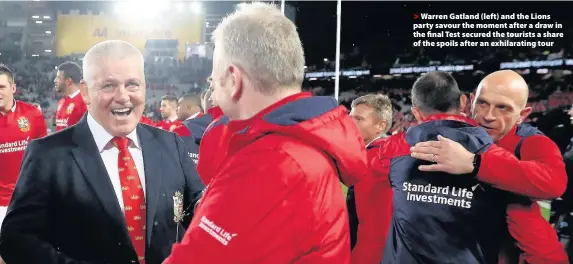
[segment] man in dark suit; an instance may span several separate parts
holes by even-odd
[[[88,105],[88,113],[76,125],[30,144],[25,154],[20,175],[1,230],[0,241],[0,254],[7,263],[37,264],[60,263],[105,263],[116,264],[135,263],[160,264],[169,254],[173,243],[184,235],[184,228],[189,224],[193,206],[199,198],[204,187],[197,174],[193,161],[189,158],[186,146],[175,134],[138,123],[142,115],[145,104],[145,82],[143,56],[137,48],[125,41],[106,41],[97,44],[86,53],[83,63],[83,78],[80,93]]]

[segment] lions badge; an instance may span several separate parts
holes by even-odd
[[[170,132],[172,132],[178,127],[175,125],[171,125],[169,129]]]
[[[75,105],[73,104],[75,103],[70,103],[67,108],[66,111],[68,115],[72,113]]]
[[[30,130],[30,125],[29,120],[25,117],[19,117],[17,121],[20,131],[25,132],[31,131]]]

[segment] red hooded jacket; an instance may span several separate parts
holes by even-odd
[[[522,141],[520,149],[521,159],[517,160],[513,154],[522,137],[517,132],[517,125],[495,144],[502,149],[488,151],[482,155],[482,160],[478,177],[487,182],[495,182],[508,189],[518,191],[533,197],[556,198],[564,192],[567,180],[565,169],[559,148],[552,140],[541,134],[530,136]],[[537,202],[533,201],[528,205],[524,203],[509,204],[507,211],[507,222],[511,236],[516,240],[518,246],[523,252],[521,258],[531,264],[564,264],[569,263],[564,247],[559,241],[555,230],[542,216]]]
[[[230,122],[228,127],[231,134],[227,153],[210,184],[181,243],[173,246],[172,254],[165,262],[171,264],[194,263],[281,263],[344,264],[350,262],[348,217],[344,196],[340,187],[340,179],[348,185],[356,183],[361,176],[367,174],[365,148],[358,130],[344,107],[338,107],[336,101],[329,97],[312,97],[304,92],[286,98],[267,108],[249,120]]]
[[[554,199],[560,197],[565,191],[567,184],[567,177],[565,169],[565,165],[559,149],[553,141],[544,135],[537,135],[531,136],[524,140],[521,147],[521,160],[514,155],[514,151],[521,137],[516,134],[517,125],[510,132],[495,144],[499,147],[494,146],[486,152],[482,154],[478,177],[479,180],[492,184],[494,187],[530,197],[538,199]]]

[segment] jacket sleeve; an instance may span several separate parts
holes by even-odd
[[[521,160],[517,159],[514,154],[495,145],[482,154],[478,175],[478,179],[484,182],[492,184],[494,187],[530,197],[538,199],[553,199],[559,197],[564,193],[567,183],[567,177],[564,163],[558,148],[550,139],[544,136],[531,136],[523,141],[521,148]]]
[[[87,262],[77,261],[56,250],[47,240],[47,224],[55,219],[49,218],[50,196],[50,188],[51,184],[49,163],[45,158],[50,156],[43,152],[40,143],[34,140],[28,146],[25,152],[18,181],[8,208],[8,212],[2,224],[0,239],[0,254],[6,263],[53,264],[87,264]]]
[[[359,221],[357,235],[357,241],[351,255],[351,264],[376,264],[381,263],[392,216],[392,189],[388,178],[390,161],[389,159],[378,160],[378,148],[368,150],[368,154],[371,174],[366,176],[360,181],[355,186],[356,208]]]
[[[303,216],[294,214],[301,206],[284,198],[295,195],[290,191],[294,188],[285,182],[278,181],[277,177],[286,172],[296,178],[297,173],[303,179],[303,175],[298,166],[288,155],[274,150],[243,154],[241,162],[236,161],[225,165],[224,169],[211,181],[203,199],[199,205],[195,216],[181,243],[173,246],[171,254],[166,260],[164,264],[205,263],[260,263],[262,258],[267,263],[287,263],[281,256],[281,252],[289,251],[287,245],[298,245],[300,241],[289,241],[293,229],[288,227],[296,223],[302,226],[308,226],[310,220]],[[262,161],[255,166],[250,161]],[[290,183],[300,185],[304,183],[300,181]],[[275,210],[278,206],[282,210]]]
[[[559,241],[555,231],[551,225],[542,217],[539,206],[535,201],[530,204],[522,204],[514,203],[509,205],[507,209],[507,223],[511,235],[516,241],[519,248],[523,251],[522,257],[528,264],[565,264],[569,263],[566,253],[563,246]]]
[[[203,194],[205,187],[200,178],[197,172],[195,163],[189,155],[189,148],[190,146],[186,145],[180,137],[176,135],[174,135],[178,150],[182,170],[185,176],[186,186],[184,196],[186,199],[184,202],[184,207],[185,213],[192,217],[184,219],[183,224],[186,229],[189,225],[193,216],[194,208],[201,198]]]

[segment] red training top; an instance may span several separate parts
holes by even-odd
[[[77,90],[76,92],[69,96],[65,96],[59,101],[57,105],[56,118],[56,131],[59,131],[71,126],[75,125],[83,116],[87,112],[87,107],[81,96]]]
[[[47,127],[43,115],[40,110],[30,104],[19,101],[15,101],[13,109],[5,115],[0,113],[0,202],[0,206],[8,206],[10,200],[18,177],[25,149],[30,141],[47,135]]]

